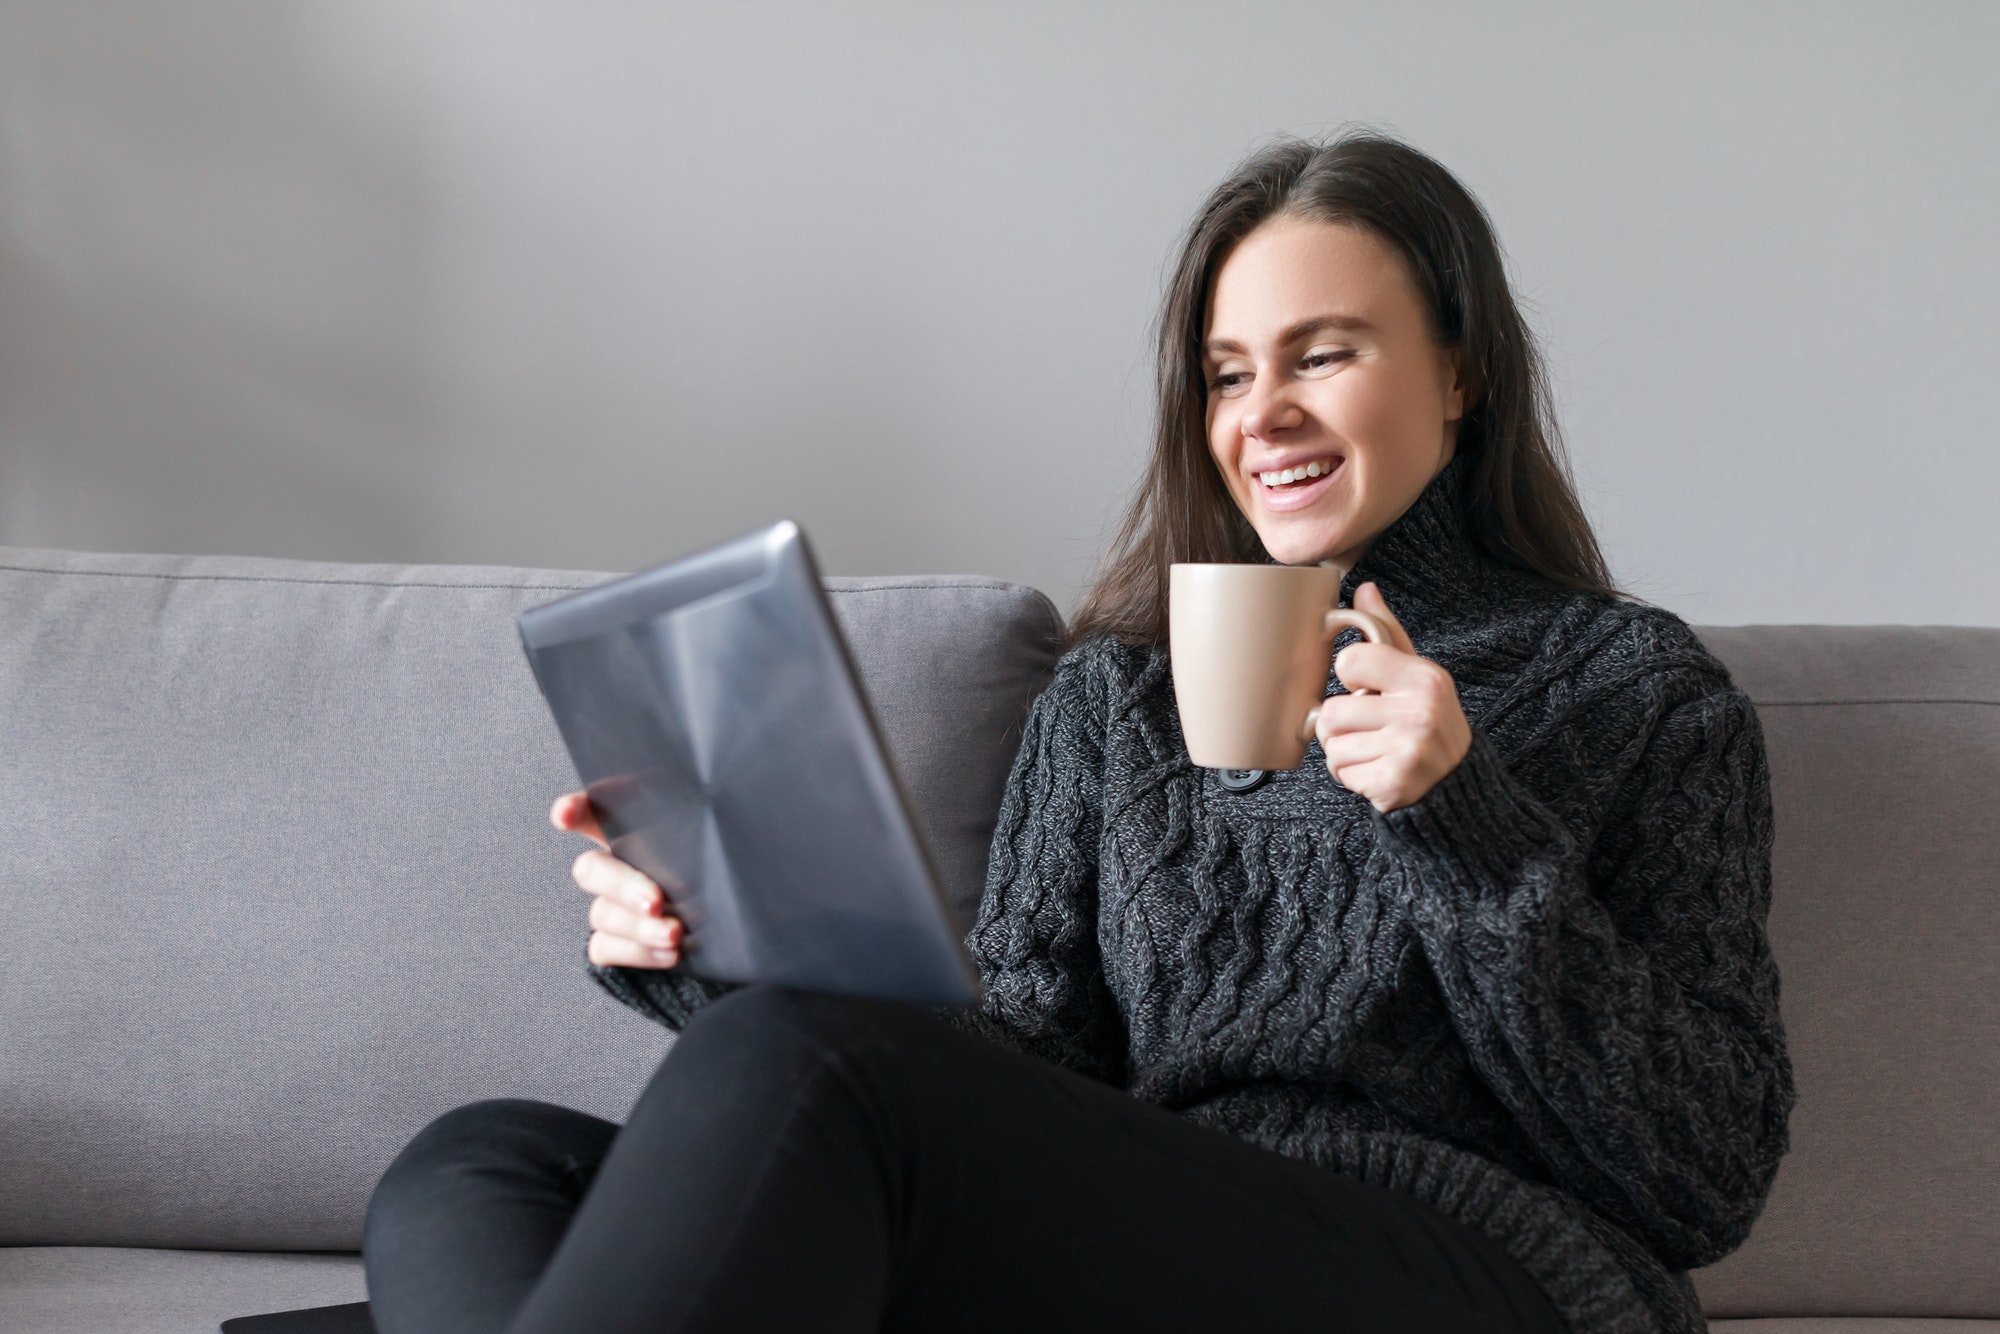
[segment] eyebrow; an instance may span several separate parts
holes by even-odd
[[[1332,330],[1344,332],[1361,332],[1372,331],[1374,327],[1370,322],[1357,316],[1328,314],[1311,317],[1298,322],[1283,330],[1278,340],[1281,345],[1290,344],[1310,335]],[[1241,344],[1231,339],[1211,338],[1204,345],[1204,353],[1209,355],[1228,352],[1240,353],[1245,350]]]

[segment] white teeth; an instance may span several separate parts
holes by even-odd
[[[1260,472],[1257,476],[1260,482],[1267,487],[1277,487],[1297,481],[1328,475],[1335,469],[1332,463],[1313,462],[1308,464],[1282,470]]]

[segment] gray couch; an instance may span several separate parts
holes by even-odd
[[[666,1036],[598,993],[582,975],[583,901],[565,877],[577,845],[545,825],[547,803],[574,778],[516,647],[513,613],[603,577],[565,572],[0,551],[0,1334],[211,1332],[221,1316],[361,1297],[356,1245],[367,1191],[397,1147],[440,1110],[478,1097],[528,1095],[619,1116],[660,1056]],[[1761,706],[1780,821],[1772,932],[1801,1094],[1790,1155],[1750,1243],[1696,1278],[1717,1329],[1867,1333],[2000,1329],[2000,631],[1772,626],[1704,632]],[[961,915],[975,903],[998,792],[1025,707],[1048,673],[1060,621],[1041,594],[986,579],[832,580],[833,598]]]

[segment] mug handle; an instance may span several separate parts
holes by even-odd
[[[1325,613],[1323,621],[1323,637],[1330,641],[1346,627],[1359,630],[1367,642],[1379,644],[1391,641],[1384,623],[1369,614],[1346,608],[1334,608]],[[1301,735],[1308,743],[1316,738],[1316,725],[1320,710],[1318,706],[1307,712]],[[1366,689],[1349,691],[1355,695],[1374,693]]]

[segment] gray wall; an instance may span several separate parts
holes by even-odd
[[[1262,135],[1368,118],[1435,152],[1487,201],[1551,350],[1579,475],[1620,577],[1697,621],[2000,622],[2000,464],[1992,424],[2000,106],[2000,5],[1243,4],[670,4],[352,0],[110,4],[0,0],[0,543],[632,569],[785,514],[805,523],[831,572],[980,571],[1022,579],[1071,601],[1140,462],[1148,415],[1147,323],[1174,234],[1204,190]]]

